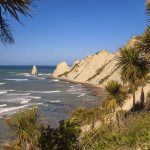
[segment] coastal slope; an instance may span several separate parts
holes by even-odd
[[[108,81],[112,80],[116,80],[120,83],[122,83],[120,72],[120,71],[117,67],[117,59],[116,61],[117,52],[115,53],[111,53],[106,50],[101,50],[93,55],[89,56],[91,55],[86,56],[86,58],[80,61],[78,60],[77,59],[71,67],[68,66],[66,62],[63,62],[58,64],[56,69],[52,75],[53,75],[53,77],[64,79],[76,82],[87,83],[89,83],[99,87],[104,87],[104,86]],[[127,43],[125,46],[128,47],[133,47],[135,42],[137,41],[137,37],[133,36]]]
[[[121,69],[117,68],[117,62],[116,57],[118,53],[118,51],[115,53],[111,53],[106,50],[102,50],[90,56],[86,56],[86,58],[80,61],[81,60],[76,60],[72,66],[70,67],[68,66],[66,62],[63,62],[58,64],[56,69],[52,75],[53,77],[71,81],[75,82],[86,83],[91,84],[97,87],[101,87],[104,88],[108,81],[113,80],[115,80],[122,84],[123,84],[123,81],[121,79],[120,70]],[[123,107],[124,110],[130,110],[132,106],[132,97],[130,93],[128,100],[127,98],[125,105]],[[135,36],[134,36],[124,45],[127,47],[134,47],[135,42],[139,39]],[[149,90],[150,85],[148,82],[145,86],[144,90],[145,94],[145,100]],[[136,92],[136,98],[137,102],[138,102],[140,98],[141,88],[140,86]]]

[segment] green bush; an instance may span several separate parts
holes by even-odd
[[[63,120],[59,122],[59,127],[57,128],[50,128],[50,126],[46,127],[42,127],[41,132],[41,137],[39,139],[39,148],[42,150],[79,150],[79,140],[78,140],[81,130],[77,120],[75,119],[70,119],[65,121]]]

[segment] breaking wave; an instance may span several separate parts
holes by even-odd
[[[6,79],[4,80],[11,81],[28,81],[30,79]]]
[[[0,85],[5,85],[7,83],[4,82],[2,83],[0,83]]]
[[[30,91],[28,92],[35,93],[41,93],[48,94],[55,93],[59,93],[61,91],[57,90],[55,91]]]
[[[83,93],[80,95],[76,97],[81,97],[86,95],[86,93]]]

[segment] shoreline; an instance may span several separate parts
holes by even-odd
[[[91,92],[92,95],[98,97],[100,100],[101,103],[103,101],[105,97],[105,93],[103,88],[99,87],[98,87],[95,85],[88,83],[79,82],[67,79],[58,78],[58,77],[51,76],[51,78],[55,79],[59,79],[61,81],[69,82],[75,84],[80,84]]]

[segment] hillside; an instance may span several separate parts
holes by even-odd
[[[65,79],[73,81],[85,83],[89,83],[95,85],[99,87],[103,87],[109,80],[116,80],[122,83],[122,82],[119,70],[116,66],[117,60],[116,62],[116,57],[117,53],[111,53],[106,50],[101,50],[103,51],[100,51],[91,56],[88,56],[84,59],[80,61],[78,60],[76,60],[72,66],[73,67],[69,67],[66,62],[63,62],[58,64],[56,69],[53,74],[54,77],[58,77],[62,79]],[[127,46],[134,46],[135,40],[136,42],[136,37],[132,37],[128,42],[126,45]]]
[[[77,59],[71,67],[68,66],[66,62],[63,62],[58,64],[56,69],[53,73],[53,77],[72,81],[76,82],[87,83],[100,87],[104,88],[108,81],[112,80],[116,80],[120,83],[123,84],[123,82],[121,79],[120,71],[116,66],[117,62],[116,58],[117,52],[115,53],[111,53],[106,50],[103,50],[91,56],[88,56],[84,59],[80,61],[78,60]],[[129,96],[125,103],[123,107],[124,110],[130,110],[132,107],[132,96],[130,93]],[[128,47],[133,47],[135,42],[137,41],[137,37],[133,36],[127,43],[125,46]],[[139,86],[136,91],[136,102],[138,102],[140,101],[141,91],[141,87]],[[144,89],[145,95],[145,100],[146,98],[150,88],[150,84],[148,83],[147,82]]]

